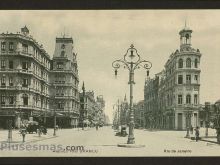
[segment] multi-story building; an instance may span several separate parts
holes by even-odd
[[[50,81],[51,87],[50,85],[51,98],[53,101],[52,100],[51,104],[58,114],[60,113],[62,115],[57,115],[58,117],[58,122],[57,120],[58,125],[62,125],[63,127],[67,127],[71,126],[73,127],[78,125],[79,111],[79,98],[78,83],[79,85],[78,70],[76,56],[76,55],[73,51],[73,39],[71,38],[63,37],[61,38],[56,38],[55,52],[54,53],[52,61],[52,66],[50,74]]]
[[[157,117],[161,124],[158,124],[164,128],[173,129],[177,129],[182,130],[191,125],[194,127],[199,125],[198,115],[200,107],[199,101],[200,87],[200,60],[201,54],[199,50],[192,48],[191,43],[191,38],[192,30],[186,27],[185,27],[179,32],[180,38],[180,49],[171,54],[168,60],[165,65],[165,69],[161,75],[161,79],[158,86],[158,96],[159,98],[157,104],[159,105],[158,110],[160,113]],[[151,91],[151,86],[146,85],[145,88]],[[150,99],[145,98],[146,106],[150,106],[147,103]]]
[[[54,108],[59,112],[60,116],[66,116],[70,117],[74,113],[77,115],[79,107],[77,84],[78,86],[77,66],[74,54],[70,55],[72,39],[68,38],[57,39],[54,61],[53,62],[42,46],[30,35],[27,26],[21,28],[21,32],[15,33],[2,33],[0,36],[1,51],[0,52],[0,115],[0,127],[7,128],[7,120],[13,120],[13,127],[20,127],[20,124],[31,120],[35,120],[46,123],[52,118]],[[68,93],[66,98],[66,90],[63,97],[58,99],[56,93],[54,88],[60,89],[60,86],[72,92],[72,94]],[[67,103],[69,108],[67,116],[65,107],[59,109],[60,99],[64,102],[71,101]],[[59,58],[59,52],[58,47],[62,45],[61,43],[66,44],[66,53],[64,49],[64,55],[60,51],[60,56],[65,55]],[[63,65],[65,65],[66,70],[61,69],[57,72],[58,62],[66,61]],[[67,80],[60,79],[60,77],[65,78]],[[63,74],[59,77],[58,73]],[[60,42],[60,45],[57,43]],[[57,99],[55,102],[54,99]]]
[[[144,100],[139,101],[138,103],[134,104],[134,116],[135,128],[143,128],[145,127],[144,112]]]
[[[41,44],[40,46],[29,34],[29,31],[27,27],[21,28],[21,32],[14,34],[10,33],[4,34],[3,32],[0,36],[1,50],[0,59],[1,63],[0,74],[1,83],[0,90],[0,97],[1,101],[0,108],[0,125],[6,128],[6,122],[9,118],[13,120],[13,126],[19,127],[22,119],[28,119],[33,120],[33,117],[39,115],[48,109],[49,112],[49,85],[48,80],[50,69],[50,57],[43,48]]]
[[[86,126],[90,124],[95,124],[97,119],[96,109],[98,108],[98,105],[97,105],[95,100],[94,93],[93,91],[86,91],[84,96],[83,97],[83,93],[80,93],[80,97],[81,105],[84,105],[80,107],[85,109],[80,109],[80,110],[82,114],[79,116],[81,117],[80,121],[81,121],[80,125],[81,127],[83,123],[85,127]]]
[[[96,102],[98,106],[98,110],[99,108],[98,113],[98,118],[100,125],[104,125],[105,123],[105,112],[104,114],[105,106],[105,101],[103,97],[103,95],[99,95],[98,97],[97,95]]]
[[[94,91],[85,91],[85,87],[83,83],[83,86],[84,92],[80,93],[80,102],[81,106],[80,113],[80,121],[79,126],[82,127],[84,123],[84,126],[90,125],[91,126],[97,125],[95,124],[104,125],[105,123],[105,116],[104,111],[105,105],[105,101],[102,95],[97,96],[95,100],[95,98]]]
[[[156,75],[155,79],[150,79],[149,77],[145,80],[144,95],[144,111],[145,123],[145,127],[150,128],[154,128],[158,125],[156,125],[157,115],[159,114],[158,101],[158,85],[159,80],[157,76]]]
[[[120,121],[121,125],[128,125],[129,123],[129,106],[126,95],[125,94],[124,100],[121,102],[120,107],[120,116],[119,114],[120,118]]]

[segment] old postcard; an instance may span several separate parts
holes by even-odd
[[[126,157],[135,156],[146,157],[161,156],[165,157],[220,156],[220,66],[220,10],[66,10],[40,10],[10,10],[12,11],[2,10],[0,14],[1,19],[0,32],[0,157]]]

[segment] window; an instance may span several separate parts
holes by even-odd
[[[1,69],[5,69],[6,65],[5,64],[5,60],[1,60]]]
[[[5,51],[6,47],[6,42],[1,42],[1,50],[4,51]]]
[[[9,42],[9,51],[13,51],[14,49],[14,43],[13,42]]]
[[[13,69],[13,61],[9,61],[9,69]]]
[[[27,106],[28,104],[28,96],[29,95],[25,94],[23,96],[23,105]]]
[[[178,68],[183,68],[183,60],[181,59],[179,59],[178,64]]]
[[[6,84],[4,75],[1,79],[1,86],[5,86]]]
[[[22,87],[28,87],[28,79],[23,79],[23,82]]]
[[[61,47],[63,49],[65,49],[65,44],[62,44]]]
[[[187,95],[186,98],[186,104],[191,104],[191,95]]]
[[[24,44],[22,44],[22,49],[23,53],[28,53],[28,45]]]
[[[57,69],[63,69],[63,62],[57,62]]]
[[[198,75],[196,75],[195,74],[194,79],[196,82],[197,84],[198,82]]]
[[[4,105],[5,105],[5,96],[3,95],[1,95],[1,104]]]
[[[182,95],[178,95],[178,104],[182,104]]]
[[[186,62],[186,66],[187,68],[191,68],[191,59],[189,58],[187,58]]]
[[[198,95],[196,93],[194,96],[194,104],[198,104]]]
[[[10,105],[14,104],[14,96],[9,96],[9,103]]]
[[[167,105],[169,106],[170,105],[170,101],[169,94],[167,96]]]
[[[22,69],[24,70],[28,70],[28,62],[22,62]]]
[[[64,57],[65,53],[65,51],[61,51],[61,57]]]
[[[191,75],[186,75],[186,84],[191,84]]]
[[[58,105],[58,109],[64,109],[64,102],[59,102]]]
[[[195,68],[198,68],[198,59],[195,59],[195,63],[193,64],[195,64]]]
[[[183,76],[182,75],[178,75],[178,84],[183,84]]]
[[[13,86],[13,80],[11,76],[9,79],[9,86]]]

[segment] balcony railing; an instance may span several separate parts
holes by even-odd
[[[42,107],[31,105],[23,105],[9,104],[1,104],[0,107],[3,108],[9,108],[24,109],[29,109],[40,110],[44,110],[51,111],[49,110],[51,109]]]
[[[34,52],[32,51],[25,51],[21,49],[18,49],[15,51],[16,50],[12,51],[0,51],[0,54],[3,55],[21,55],[22,56],[34,58],[38,63],[46,68],[47,68],[46,64],[40,60],[38,59],[34,56]]]

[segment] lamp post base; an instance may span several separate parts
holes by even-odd
[[[135,144],[134,138],[128,137],[127,145],[128,144]]]
[[[116,145],[119,147],[132,148],[141,148],[145,147],[145,145],[135,144],[131,144],[124,143]]]

